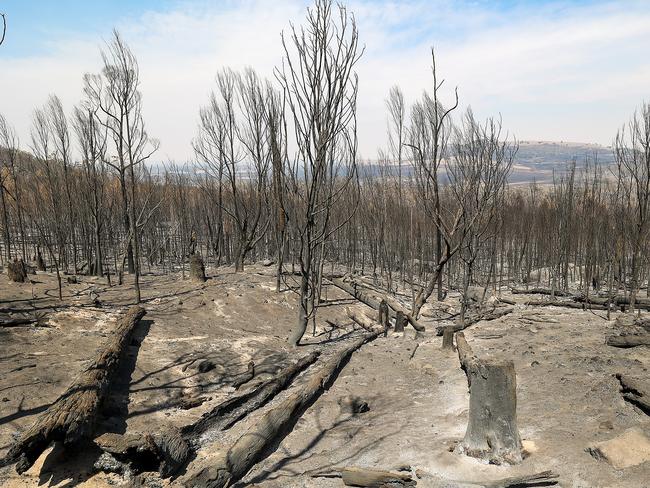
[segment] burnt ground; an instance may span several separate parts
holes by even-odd
[[[441,338],[435,336],[435,328],[458,307],[458,295],[451,294],[445,302],[428,306],[422,316],[428,331],[416,339],[412,327],[404,334],[378,338],[355,353],[331,387],[303,415],[277,449],[250,471],[239,486],[286,487],[342,487],[341,479],[313,478],[309,475],[336,466],[349,465],[390,469],[406,463],[418,472],[418,487],[474,487],[468,483],[549,470],[559,473],[561,487],[650,487],[650,461],[619,470],[585,451],[596,442],[612,439],[633,426],[650,433],[650,417],[623,399],[614,373],[623,372],[647,378],[650,359],[648,348],[616,349],[603,343],[615,324],[606,320],[603,313],[555,307],[516,306],[514,312],[497,320],[478,323],[464,332],[478,356],[512,359],[516,366],[519,428],[528,454],[521,465],[511,467],[486,465],[452,451],[466,429],[468,408],[467,383],[455,353],[440,351]],[[209,280],[201,285],[175,275],[144,275],[142,289],[147,315],[138,328],[99,428],[109,432],[154,432],[167,425],[184,426],[235,392],[231,382],[254,360],[258,374],[253,383],[267,377],[317,347],[323,352],[321,359],[273,401],[226,432],[205,435],[196,459],[177,480],[158,480],[156,473],[146,477],[149,486],[180,485],[195,470],[207,465],[223,446],[228,446],[265,412],[281,401],[328,357],[360,333],[346,317],[345,306],[371,311],[333,287],[326,291],[327,301],[317,318],[316,337],[309,331],[302,346],[295,350],[284,343],[296,316],[296,296],[292,291],[274,292],[273,268],[253,265],[238,275],[229,268],[208,269]],[[57,301],[55,276],[41,272],[28,284],[14,284],[0,276],[0,308],[40,309],[48,313],[48,327],[21,327],[0,329],[0,456],[4,456],[16,433],[26,428],[66,389],[109,333],[119,312],[131,303],[133,292],[131,285],[107,287],[105,281],[83,276],[78,284],[66,284],[63,303]],[[130,486],[134,481],[115,474],[95,473],[93,452],[71,453],[54,446],[26,473],[19,477],[11,466],[0,469],[0,486]],[[352,394],[369,403],[370,411],[357,414],[345,413],[338,402]],[[181,408],[188,398],[206,397],[204,405],[186,410]],[[203,374],[196,367],[206,358],[216,365]],[[103,306],[94,306],[91,291],[97,294]],[[527,296],[503,294],[523,303]]]

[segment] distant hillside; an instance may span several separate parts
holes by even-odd
[[[510,183],[519,183],[528,182],[534,179],[539,182],[551,181],[554,170],[561,171],[565,169],[567,164],[575,160],[577,167],[583,167],[588,159],[591,164],[595,161],[602,165],[609,165],[615,162],[611,148],[606,147],[596,144],[558,142],[536,141],[521,141],[515,164],[510,179]]]

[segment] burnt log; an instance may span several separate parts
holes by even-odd
[[[614,335],[609,336],[606,340],[607,345],[619,348],[631,348],[641,346],[650,346],[650,333],[646,333],[644,334],[636,334]]]
[[[47,447],[54,441],[61,441],[65,447],[69,447],[81,441],[92,437],[100,407],[110,390],[112,381],[124,351],[130,343],[133,331],[146,311],[141,307],[135,306],[130,308],[124,316],[119,319],[114,330],[98,353],[96,358],[76,379],[66,392],[57,399],[44,413],[39,416],[32,426],[22,433],[9,450],[3,464],[17,463],[16,469],[19,474],[29,469]]]
[[[128,465],[131,471],[136,474],[145,471],[152,471],[157,470],[164,479],[170,476],[186,463],[191,454],[189,447],[178,431],[171,428],[160,433],[128,433],[124,434],[106,433],[94,439],[94,443],[102,450],[108,453],[121,463]]]
[[[516,379],[513,361],[500,361],[480,359],[475,355],[466,340],[463,333],[456,334],[459,359],[467,378],[470,392],[469,420],[465,436],[456,451],[495,464],[516,464],[522,461],[523,448],[517,426],[516,407]]]
[[[364,487],[383,487],[416,486],[416,482],[409,473],[394,472],[364,467],[349,466],[347,467],[334,467],[333,469],[312,474],[311,477],[341,478],[345,486]]]
[[[537,294],[553,296],[562,297],[568,297],[573,296],[570,292],[559,290],[553,290],[546,288],[535,287],[537,288],[524,289],[520,289],[512,288],[511,291],[512,294]]]
[[[284,369],[274,377],[249,390],[232,397],[218,405],[209,412],[205,413],[198,421],[182,429],[183,437],[196,446],[201,435],[209,430],[226,430],[255,410],[263,406],[276,395],[287,387],[295,376],[315,362],[319,356],[319,351],[315,351],[301,358],[294,364]]]
[[[625,400],[633,404],[643,410],[646,414],[650,415],[650,382],[619,373],[617,373],[616,376],[620,383],[621,391]]]
[[[363,286],[352,280],[351,284],[347,283],[342,279],[332,278],[329,280],[337,287],[346,292],[361,302],[378,311],[380,306],[380,301],[376,299],[366,292],[360,289]],[[387,296],[381,298],[388,304],[390,317],[394,319],[398,311],[401,311],[406,317],[408,321],[417,331],[421,332],[425,331],[425,327],[422,325],[400,305],[394,300]]]
[[[291,430],[304,411],[329,387],[351,355],[365,343],[376,338],[381,333],[380,332],[367,333],[333,356],[320,370],[310,377],[306,384],[275,407],[271,409],[230,447],[219,454],[212,465],[205,468],[194,475],[185,483],[185,487],[218,488],[234,485],[238,481],[268,452],[270,448],[280,442]]]
[[[382,328],[380,324],[363,313],[361,312],[357,312],[346,306],[346,313],[349,318],[354,322],[360,326],[365,330],[369,332],[373,332],[377,330],[386,331],[386,329]]]
[[[455,332],[459,332],[481,321],[488,321],[495,320],[511,313],[514,311],[514,307],[496,307],[493,309],[472,314],[467,316],[463,324],[458,324],[451,326],[438,326],[436,329],[436,335],[439,336],[443,335],[444,331],[449,328]]]

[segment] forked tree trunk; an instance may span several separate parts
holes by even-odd
[[[457,448],[458,452],[487,461],[492,464],[516,464],[522,461],[522,445],[517,425],[516,410],[516,379],[513,361],[481,360],[474,355],[465,338],[463,332],[458,332],[457,337],[458,353],[462,368],[466,374],[470,391],[469,421],[464,439]]]

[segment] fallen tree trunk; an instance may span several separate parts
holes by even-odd
[[[514,307],[498,307],[491,310],[466,317],[464,324],[458,324],[450,326],[438,326],[436,329],[436,335],[441,337],[446,329],[450,330],[454,332],[459,332],[481,321],[489,321],[498,319],[514,311]]]
[[[382,332],[386,332],[386,330],[376,321],[369,317],[363,313],[357,312],[346,306],[346,313],[349,318],[356,323],[365,330],[369,332],[374,332],[378,330]]]
[[[588,304],[592,306],[602,306],[605,310],[609,306],[613,306],[622,309],[630,305],[630,301],[629,297],[618,295],[611,297],[588,297],[580,295],[573,298],[576,302]],[[650,310],[650,300],[641,298],[637,298],[635,301],[635,309]]]
[[[320,355],[320,351],[315,351],[301,358],[294,364],[284,369],[277,375],[254,388],[230,398],[203,415],[198,421],[182,429],[183,437],[194,446],[198,446],[198,441],[201,435],[210,430],[226,430],[253,411],[261,407],[281,391],[285,389],[297,374],[301,372],[315,362]]]
[[[336,377],[339,371],[354,351],[358,349],[367,342],[376,338],[381,332],[374,332],[365,335],[356,340],[337,354],[316,373],[309,379],[307,383],[277,406],[269,411],[253,426],[232,445],[227,450],[219,454],[213,465],[205,468],[193,476],[185,483],[185,487],[217,488],[231,486],[242,478],[263,456],[273,446],[280,442],[291,430],[293,426],[303,413],[320,395]]]
[[[632,334],[628,335],[615,335],[609,336],[606,340],[606,344],[610,346],[621,348],[631,348],[639,346],[650,346],[650,334],[633,335]]]
[[[44,322],[42,317],[22,317],[16,318],[4,319],[0,320],[0,327],[16,327],[28,325],[32,325],[33,324],[38,327],[47,327],[47,324]]]
[[[520,289],[512,288],[511,291],[512,294],[537,294],[562,297],[567,297],[574,296],[569,292],[558,290],[554,291],[546,288],[536,287],[537,288],[525,289]]]
[[[347,486],[362,487],[382,487],[389,486],[393,487],[404,486],[415,486],[416,482],[409,473],[401,473],[362,467],[351,466],[347,467],[335,467],[330,470],[312,474],[311,477],[342,478],[343,483]]]
[[[607,307],[603,305],[593,304],[589,304],[572,301],[557,301],[553,300],[547,301],[538,301],[532,300],[524,303],[524,305],[529,306],[553,306],[570,308],[584,310],[607,310]]]
[[[549,470],[531,475],[503,478],[503,479],[487,482],[479,483],[484,488],[521,488],[531,486],[543,486],[554,485],[558,483],[559,475]]]
[[[102,450],[118,462],[128,466],[129,470],[135,474],[145,471],[152,471],[157,470],[164,479],[170,476],[186,463],[190,456],[190,450],[187,444],[176,429],[171,428],[160,432],[152,433],[128,433],[122,434],[106,433],[94,439],[94,443]]]
[[[500,361],[480,359],[475,355],[466,340],[463,333],[459,332],[456,337],[459,359],[468,381],[470,394],[469,419],[465,436],[457,448],[458,452],[495,464],[515,464],[521,462],[523,449],[517,425],[516,410],[516,379],[513,361]]]
[[[350,284],[346,283],[341,279],[334,278],[330,278],[330,281],[337,287],[351,295],[356,299],[376,310],[379,311],[380,303],[381,302],[359,289],[363,286],[354,281]],[[394,319],[398,311],[403,313],[415,330],[421,332],[425,331],[425,327],[422,325],[395,300],[387,296],[383,296],[383,298],[389,307],[389,316]]]
[[[35,422],[30,428],[23,432],[7,453],[4,464],[17,463],[16,470],[20,474],[29,469],[51,442],[61,441],[67,447],[92,436],[95,421],[102,403],[109,391],[114,374],[117,370],[123,352],[130,342],[133,331],[146,312],[142,307],[135,306],[130,308],[124,316],[119,319],[115,329],[95,359],[77,378],[64,394],[59,397]]]
[[[650,383],[640,379],[617,373],[616,376],[620,383],[621,389],[624,399],[642,409],[646,414],[650,415]]]

